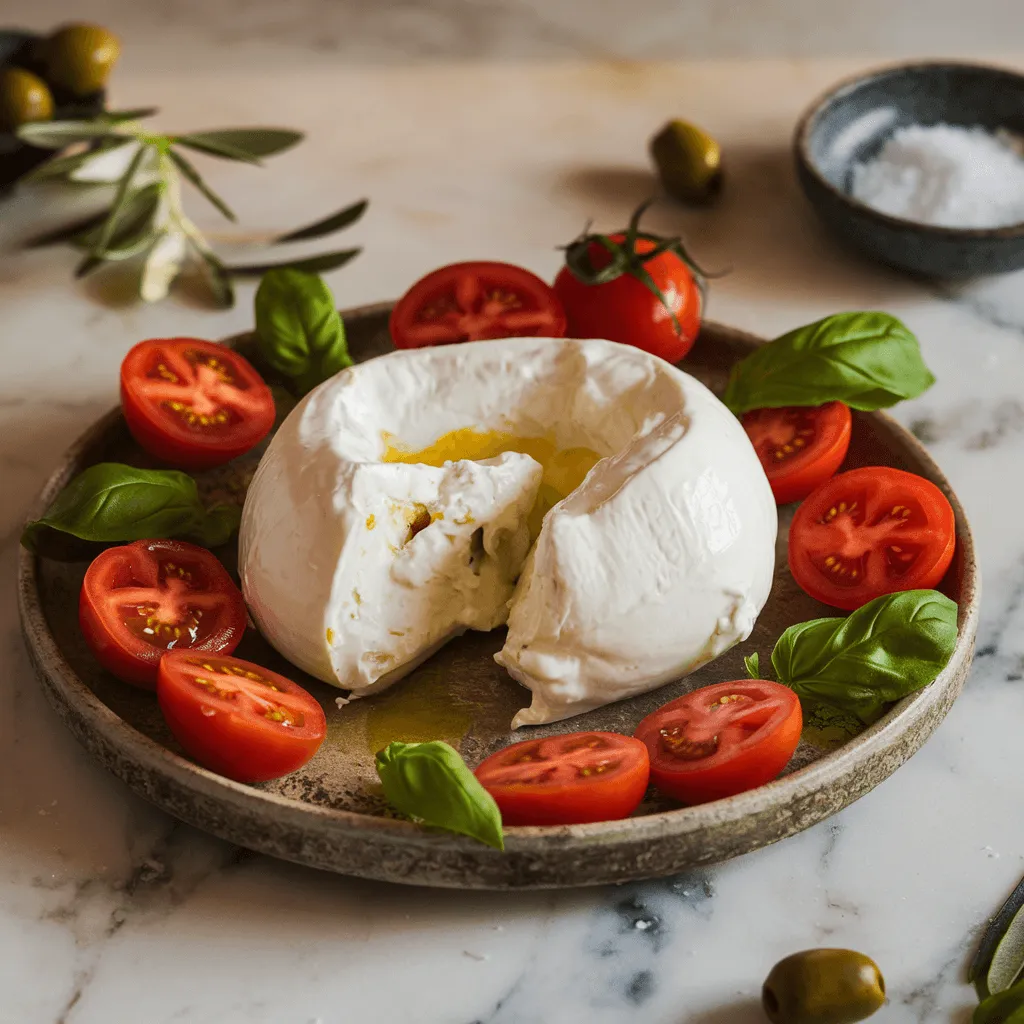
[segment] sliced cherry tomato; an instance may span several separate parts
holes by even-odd
[[[561,337],[565,335],[565,315],[559,300],[549,285],[528,270],[503,262],[464,262],[441,267],[422,278],[398,301],[390,317],[390,333],[395,346],[401,349],[450,344],[459,342],[524,336]]]
[[[789,531],[789,564],[792,575],[801,588],[820,602],[850,611],[882,595],[906,590],[934,588],[942,579],[952,560],[955,548],[955,518],[949,502],[936,485],[912,473],[885,467],[866,467],[835,476],[811,494],[797,509]]]
[[[253,663],[236,658],[206,655],[186,649],[167,653],[160,662],[157,686],[158,701],[169,728],[188,754],[202,766],[234,780],[244,782],[262,782],[291,773],[309,761],[321,746],[327,732],[324,710],[314,697],[289,679]]]
[[[743,415],[742,422],[764,468],[777,503],[782,504],[801,500],[835,474],[846,455],[850,442],[852,419],[850,408],[837,400],[818,407],[791,407],[753,410]]]
[[[678,332],[667,307],[636,277],[624,274],[608,282],[595,285],[583,284],[566,266],[559,272],[554,283],[554,290],[564,306],[568,322],[568,336],[575,338],[600,338],[635,346],[674,363],[684,358],[691,348],[699,332],[701,311],[700,292],[689,267],[675,252],[667,251],[642,264],[660,291],[680,324]],[[599,243],[593,241],[588,248],[591,265],[600,270],[610,262],[611,254]],[[641,238],[636,241],[635,252],[642,254],[651,250],[655,243]],[[616,243],[623,243],[626,237],[622,233],[609,236]]]
[[[275,409],[271,391],[246,359],[222,345],[189,337],[142,341],[130,350],[121,365],[121,399],[126,422],[134,438],[148,452],[160,460],[186,468],[204,468],[223,464],[251,449],[267,435],[274,423]]]
[[[503,822],[510,825],[554,825],[621,819],[631,814],[642,800],[648,784],[649,765],[646,747],[635,739],[615,733],[599,732],[582,732],[514,744],[489,757],[480,764],[475,773],[480,782],[493,796],[502,813]]]
[[[144,540],[105,550],[88,566],[80,593],[79,620],[86,642],[99,662],[117,678],[151,689],[155,687],[159,660],[168,650],[186,648],[197,651],[229,654],[240,642],[248,617],[241,593],[215,555],[200,547],[176,540]]]
[[[729,797],[769,782],[779,774],[791,758],[799,742],[802,726],[802,712],[798,697],[786,686],[763,680],[741,680],[705,686],[663,706],[641,722],[634,735],[646,745],[651,758],[651,781],[660,791],[684,803],[696,804]]]

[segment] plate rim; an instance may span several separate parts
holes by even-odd
[[[936,462],[912,433],[883,411],[864,414],[876,418],[903,441],[947,496],[954,508],[962,570],[957,642],[949,662],[931,685],[899,701],[884,717],[848,743],[817,760],[761,787],[712,803],[661,811],[616,821],[562,826],[507,826],[505,855],[465,837],[427,830],[411,822],[318,805],[238,783],[208,771],[156,742],[120,717],[81,680],[64,655],[48,625],[40,596],[37,555],[19,546],[18,601],[22,631],[34,669],[64,718],[64,708],[107,740],[124,746],[126,755],[183,788],[218,802],[229,796],[233,806],[257,815],[270,813],[284,823],[302,830],[314,820],[318,828],[340,836],[385,835],[405,846],[430,848],[432,858],[448,853],[482,858],[550,853],[553,845],[564,852],[627,840],[640,843],[687,835],[707,828],[735,824],[786,803],[813,796],[832,782],[892,749],[896,737],[924,724],[925,736],[869,788],[889,775],[920,747],[959,694],[972,659],[978,623],[981,585],[972,533],[962,505]],[[122,418],[119,405],[92,423],[66,450],[31,505],[27,519],[38,518],[67,480],[71,468],[93,444]],[[702,328],[744,345],[763,344],[765,339],[727,325],[705,320]],[[388,312],[394,303],[383,302],[340,310],[346,318],[379,316]],[[139,793],[139,784],[109,763],[104,765]],[[252,336],[250,331],[223,339],[229,345]],[[77,737],[95,754],[94,746],[65,718]],[[392,874],[358,874],[403,882]],[[407,880],[418,884],[443,884],[416,877]],[[855,791],[842,807],[864,794]],[[938,715],[928,728],[929,711]],[[148,791],[141,794],[160,805]],[[747,849],[767,844],[754,841]],[[602,880],[575,884],[603,884]]]

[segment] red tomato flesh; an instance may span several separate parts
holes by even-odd
[[[249,362],[223,345],[191,338],[143,340],[129,351],[121,365],[121,400],[127,424],[135,440],[154,457],[179,467],[197,469],[220,465],[250,450],[267,435],[274,423],[275,409],[271,391]]]
[[[651,758],[651,781],[660,791],[686,804],[696,804],[726,798],[762,785],[774,779],[788,763],[798,745],[802,727],[802,713],[799,699],[790,688],[765,680],[741,680],[722,683],[700,688],[658,709],[640,723],[634,735],[646,745]]]
[[[478,261],[452,264],[434,271],[415,283],[396,305],[391,315],[389,327],[393,343],[400,349],[442,345],[468,341],[526,336],[535,337],[563,337],[565,332],[565,315],[560,302],[548,284],[527,270],[507,263]]]
[[[158,662],[167,651],[181,648],[210,653],[233,651],[242,637],[248,617],[241,593],[216,557],[201,547],[175,540],[143,540],[103,551],[87,569],[80,594],[79,621],[85,640],[100,664],[121,680],[152,689],[156,685]]]
[[[322,707],[307,691],[283,676],[238,658],[202,654],[184,649],[167,653],[160,662],[157,686],[158,702],[169,728],[186,752],[200,765],[236,781],[259,782],[277,778],[297,770],[314,756],[326,736],[326,719]]]
[[[951,505],[936,485],[920,476],[888,467],[865,467],[836,476],[812,493],[797,509],[789,532],[789,564],[792,575],[802,589],[822,603],[851,611],[882,595],[906,590],[935,588],[946,573],[955,551],[955,519]]]
[[[700,292],[688,266],[677,254],[667,251],[644,263],[645,268],[666,299],[669,309],[636,277],[624,274],[606,283],[587,285],[578,280],[568,267],[562,267],[554,281],[554,290],[564,306],[568,324],[567,336],[575,338],[600,338],[635,346],[674,363],[684,358],[691,348],[699,332],[701,312]],[[600,243],[592,242],[588,249],[591,264],[596,270],[607,266],[613,257]],[[642,255],[654,248],[654,243],[646,239],[638,239],[634,251]],[[626,237],[621,233],[608,236],[616,243],[623,243]],[[673,323],[671,313],[675,314],[680,327],[678,331]]]
[[[819,407],[792,407],[754,410],[742,416],[742,423],[758,455],[778,505],[801,500],[834,475],[844,460],[849,446],[852,426],[852,417],[849,407],[840,402],[831,402]]]
[[[631,814],[642,800],[648,784],[649,766],[647,751],[643,744],[630,737],[608,732],[583,732],[514,744],[489,757],[480,764],[475,773],[480,782],[493,796],[501,811],[504,823],[510,825],[556,825],[621,819]]]

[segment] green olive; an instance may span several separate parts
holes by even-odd
[[[825,948],[809,950],[793,954],[775,965],[765,981],[762,992],[762,1004],[771,1024],[853,1024],[872,1016],[885,1002],[884,980],[878,967],[869,957],[851,950]]]
[[[672,120],[650,140],[650,151],[663,186],[670,195],[684,202],[705,202],[717,192],[722,180],[721,151],[718,143],[697,126],[681,120]]]
[[[121,47],[119,38],[104,27],[88,24],[68,24],[55,31],[44,44],[48,80],[54,85],[80,97],[89,96],[104,88],[111,71],[119,57]]]
[[[30,122],[51,120],[54,112],[54,102],[50,90],[42,80],[28,71],[18,68],[5,68],[0,71],[0,130],[12,131],[22,125]]]

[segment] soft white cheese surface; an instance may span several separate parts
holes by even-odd
[[[449,639],[468,628],[492,629],[509,619],[509,635],[497,661],[534,694],[532,705],[517,715],[514,725],[555,721],[652,688],[690,672],[748,635],[772,585],[777,516],[769,485],[741,425],[703,385],[664,361],[628,346],[597,340],[509,339],[392,353],[346,370],[308,395],[278,430],[249,490],[241,528],[240,566],[244,592],[257,624],[277,650],[310,673],[362,696],[389,686]],[[511,453],[483,462],[451,461],[442,468],[382,462],[387,434],[410,450],[425,448],[446,433],[468,427],[553,438],[559,448],[588,447],[602,456],[579,488],[550,511],[530,555],[526,520],[540,484],[541,466],[527,455]]]

